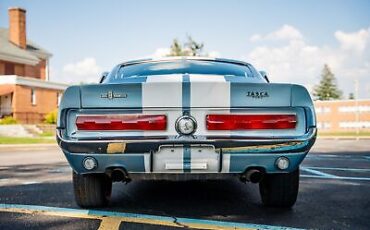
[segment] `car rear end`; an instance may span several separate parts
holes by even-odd
[[[59,113],[57,133],[58,142],[75,173],[79,175],[105,175],[106,179],[117,181],[126,181],[138,179],[166,179],[171,180],[194,179],[219,179],[237,176],[245,181],[260,182],[264,175],[287,174],[295,172],[313,144],[316,136],[316,123],[313,105],[307,90],[301,86],[289,84],[270,84],[238,82],[229,81],[223,76],[214,76],[210,79],[200,75],[181,74],[147,79],[143,82],[74,86],[68,88],[64,94]]]

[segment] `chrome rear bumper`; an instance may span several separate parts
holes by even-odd
[[[62,130],[57,130],[57,141],[59,145],[65,153],[89,153],[93,154],[106,153],[110,154],[123,153],[142,153],[157,152],[160,145],[180,145],[184,144],[191,145],[214,145],[216,150],[222,150],[223,153],[287,153],[308,152],[314,143],[316,138],[317,128],[310,128],[307,133],[301,136],[297,137],[262,138],[258,137],[229,136],[225,137],[207,137],[201,140],[189,138],[187,139],[172,139],[160,137],[133,137],[129,139],[125,138],[119,139],[88,139],[84,140],[78,139],[71,139],[63,137]]]

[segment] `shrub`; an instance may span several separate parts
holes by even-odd
[[[45,123],[50,124],[56,124],[57,120],[57,110],[57,109],[50,112],[47,115],[46,113],[45,119]]]
[[[12,116],[7,116],[1,119],[0,120],[0,124],[3,125],[13,124],[17,124],[16,118],[15,120]]]

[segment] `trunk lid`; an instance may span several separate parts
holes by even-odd
[[[203,78],[194,79],[191,75],[186,78],[179,76],[172,76],[170,81],[166,78],[142,82],[130,82],[118,84],[108,84],[86,85],[80,86],[81,104],[81,108],[182,108],[186,107],[193,108],[227,108],[250,107],[286,107],[291,106],[291,84],[274,84],[226,81],[225,78]]]

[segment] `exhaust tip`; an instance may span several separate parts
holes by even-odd
[[[263,174],[260,170],[256,169],[251,169],[247,171],[242,177],[243,178],[242,180],[248,181],[253,183],[257,183],[261,181],[263,176]]]
[[[116,168],[112,170],[111,175],[112,181],[117,182],[123,181],[123,182],[128,180],[127,174],[126,173],[123,169],[119,168]]]

